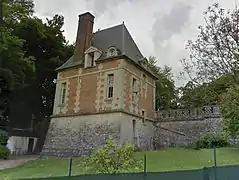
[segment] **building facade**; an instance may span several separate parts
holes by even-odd
[[[119,143],[126,141],[132,143],[143,149],[152,149],[153,127],[152,123],[155,109],[155,83],[156,77],[147,67],[147,60],[143,56],[137,46],[126,27],[124,23],[119,25],[102,30],[93,33],[94,16],[88,12],[83,14],[79,15],[78,29],[77,34],[75,51],[72,57],[58,69],[54,107],[53,113],[47,136],[44,144],[43,153],[50,155],[67,156],[87,154],[93,149],[98,147],[103,144],[110,135]]]

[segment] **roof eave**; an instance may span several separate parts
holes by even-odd
[[[126,55],[122,55],[125,59],[130,60],[132,62],[137,66],[147,72],[156,80],[160,79],[153,73],[149,70],[144,67],[135,61],[131,59],[131,58]]]
[[[131,59],[131,58],[126,55],[120,55],[118,56],[113,57],[109,57],[102,59],[96,60],[96,63],[101,63],[99,62],[115,59],[124,59],[128,60],[133,63],[138,67],[143,70],[147,72],[156,80],[160,79],[153,73],[141,65],[135,61]],[[60,67],[55,70],[57,72],[58,72],[68,69],[72,68],[81,67],[84,65],[82,64],[77,64],[79,65],[75,65],[66,67]]]
[[[71,66],[66,67],[62,67],[61,69],[61,67],[56,69],[55,71],[58,72],[68,69],[73,68],[79,67],[83,66],[83,64],[80,64]]]

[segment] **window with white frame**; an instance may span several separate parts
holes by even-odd
[[[108,74],[107,81],[107,98],[113,98],[113,93],[114,89],[113,84],[114,86],[114,74]]]
[[[90,58],[90,66],[94,66],[94,52],[89,54]]]
[[[61,84],[61,91],[60,100],[60,104],[65,104],[66,94],[66,82],[65,82]]]
[[[142,87],[144,89],[146,89],[146,84],[147,86],[146,81],[146,76],[147,75],[143,74],[143,78]]]
[[[95,61],[95,59],[94,52],[92,52],[87,54],[86,53],[85,60],[85,68],[92,67],[94,67]]]
[[[133,78],[132,85],[132,102],[136,102],[137,94],[138,93],[137,88],[137,83],[135,78]]]

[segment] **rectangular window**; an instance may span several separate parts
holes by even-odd
[[[145,117],[145,112],[146,111],[142,110],[142,116]]]
[[[133,122],[133,137],[136,138],[136,120],[131,121]]]
[[[113,96],[113,90],[114,78],[114,74],[110,74],[108,75],[107,84],[107,98],[112,98]]]
[[[143,78],[142,87],[144,89],[146,89],[146,76],[147,75],[143,74]]]
[[[94,53],[91,53],[90,56],[90,60],[91,66],[94,66]]]
[[[95,56],[94,58],[94,52],[90,53],[89,53],[85,55],[85,68],[92,67],[94,67],[95,63],[94,60]]]
[[[132,101],[135,102],[136,101],[137,91],[137,87],[136,80],[137,79],[133,78],[132,85]]]
[[[143,74],[143,80],[146,81],[146,76],[147,75]]]
[[[144,124],[145,120],[145,112],[146,111],[142,110],[142,115],[143,119],[142,121]]]
[[[60,100],[61,104],[65,104],[66,88],[66,83],[62,83],[61,88],[61,97],[60,99],[61,101]]]

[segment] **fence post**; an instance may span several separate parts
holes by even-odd
[[[144,179],[147,175],[147,165],[146,167],[147,162],[146,158],[146,154],[144,154]]]
[[[216,153],[216,149],[215,145],[213,150],[214,164],[214,168],[213,166],[214,172],[214,176],[215,180],[217,180],[217,160]]]
[[[72,159],[71,157],[69,163],[68,176],[71,177],[72,165]]]

